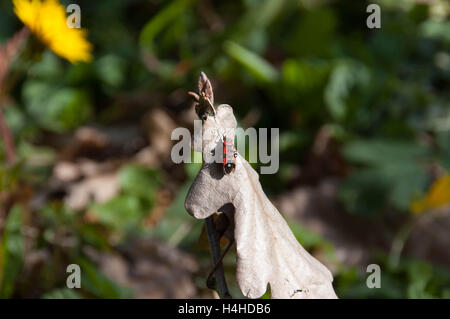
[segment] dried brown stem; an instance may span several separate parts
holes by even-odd
[[[213,217],[212,215],[205,220],[208,237],[212,254],[214,267],[212,273],[215,273],[215,282],[217,289],[217,291],[221,299],[230,299],[231,297],[226,283],[224,271],[222,262],[222,258],[220,248],[220,240],[219,235],[216,229]]]
[[[6,155],[8,163],[12,166],[15,162],[16,156],[15,146],[13,136],[4,116],[3,108],[0,105],[0,134],[3,142]]]
[[[208,288],[216,289],[221,299],[227,298],[231,298],[226,282],[222,261],[223,256],[221,256],[220,243],[220,235],[216,228],[214,220],[212,216],[205,219],[207,233],[213,260],[213,269],[207,281]],[[190,91],[189,93],[194,99],[196,103],[195,109],[198,116],[203,119],[205,115],[211,113],[215,114],[213,89],[210,81],[204,72],[201,72],[198,82],[198,94]],[[214,284],[211,283],[214,274],[215,276]]]

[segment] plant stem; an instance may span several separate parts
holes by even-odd
[[[231,298],[226,282],[225,277],[223,266],[221,258],[220,243],[220,239],[215,226],[213,215],[209,216],[205,221],[212,256],[215,269],[215,274],[217,291],[221,299],[227,299]]]
[[[15,162],[16,157],[15,146],[13,136],[4,116],[3,109],[0,105],[0,134],[4,144],[4,147],[8,163],[12,166]]]
[[[400,229],[395,236],[392,243],[391,248],[389,255],[389,265],[394,268],[398,267],[400,260],[401,255],[403,251],[405,244],[418,219],[418,218],[414,216],[408,220]]]
[[[13,69],[16,71],[8,75],[8,83],[1,83],[0,92],[0,136],[3,142],[7,160],[10,165],[14,165],[16,158],[16,150],[13,135],[11,131],[4,115],[4,107],[8,94],[18,82],[23,74],[23,70],[28,70],[29,66],[29,62],[24,62],[27,60],[22,56],[27,53],[25,48],[24,50],[25,43],[30,33],[29,29],[24,26],[21,30],[14,35],[2,49],[6,51],[6,66],[7,70]],[[17,58],[17,68],[13,68],[13,63]]]

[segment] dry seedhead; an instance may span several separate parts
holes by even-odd
[[[189,95],[192,96],[195,102],[195,110],[200,119],[206,120],[207,116],[216,116],[216,111],[214,107],[214,97],[212,87],[210,81],[204,72],[201,72],[198,82],[198,94],[194,92],[188,92]]]

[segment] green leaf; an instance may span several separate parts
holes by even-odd
[[[189,6],[195,1],[193,0],[177,0],[172,2],[154,16],[143,28],[140,35],[139,41],[142,46],[150,46],[154,43],[154,38],[167,26],[174,20],[184,13]]]
[[[62,289],[56,289],[44,294],[43,294],[41,298],[46,299],[81,299],[82,297],[83,296],[74,289],[64,288],[60,288]]]
[[[362,169],[350,175],[340,186],[338,196],[349,212],[363,216],[372,216],[383,208],[387,199],[388,187],[388,183],[385,179],[382,171],[368,167],[367,169]]]
[[[18,106],[16,105],[10,105],[10,106],[3,109],[4,114],[7,122],[11,130],[15,135],[19,135],[20,133],[26,129],[26,120],[25,116]]]
[[[115,88],[119,87],[120,85],[124,83],[126,74],[125,73],[126,64],[126,60],[116,55],[112,54],[107,54],[109,55],[104,56],[97,60],[95,64],[97,72],[101,80],[108,85]]]
[[[29,71],[31,76],[41,79],[55,81],[60,81],[64,76],[64,70],[62,60],[58,58],[55,54],[50,51],[45,51],[42,56],[42,59],[38,62],[32,65]]]
[[[367,85],[369,81],[369,73],[367,69],[363,64],[350,60],[344,60],[338,62],[332,71],[327,87],[325,88],[324,95],[325,101],[330,112],[334,119],[338,120],[342,120],[345,116],[348,110],[347,99],[350,95],[352,87],[361,87]]]
[[[450,288],[445,288],[447,289],[443,289],[442,294],[442,299],[450,299]]]
[[[416,262],[410,262],[407,269],[410,282],[408,286],[407,291],[408,298],[419,299],[430,298],[434,297],[427,291],[427,287],[429,283],[432,279],[433,274],[433,270],[431,265],[427,263],[418,261]]]
[[[101,222],[114,229],[124,232],[138,229],[142,220],[149,212],[153,204],[154,199],[159,182],[159,177],[156,171],[137,165],[131,164],[123,167],[119,172],[119,178],[122,194],[102,204],[96,204],[92,205],[92,210],[98,217]]]
[[[325,239],[313,232],[304,227],[299,223],[292,220],[287,222],[290,226],[291,230],[299,243],[306,249],[316,248],[322,246],[327,246]]]
[[[421,31],[420,29],[421,34],[425,37],[440,39],[448,43],[450,43],[450,22],[448,21],[428,20],[421,25]]]
[[[44,82],[34,81],[27,81],[23,89],[23,97],[28,111],[37,122],[44,128],[57,132],[64,132],[75,128],[87,121],[90,117],[92,113],[92,109],[90,100],[87,94],[82,90],[71,88],[61,88]]]
[[[283,64],[282,75],[283,84],[287,85],[289,90],[299,91],[303,93],[309,92],[323,85],[326,81],[329,70],[328,64],[322,63],[313,63],[302,60],[286,59]]]
[[[102,298],[109,298],[113,299],[124,298],[132,298],[132,292],[129,288],[123,287],[115,283],[99,271],[96,266],[86,259],[84,258],[77,258],[76,263],[80,265],[81,271],[81,288],[91,293],[97,297]]]
[[[343,149],[343,154],[347,160],[357,163],[372,165],[382,165],[397,164],[402,165],[406,162],[407,163],[412,161],[419,160],[428,154],[429,150],[426,148],[410,142],[382,139],[374,139],[370,140],[356,140],[348,143]]]
[[[388,203],[392,204],[397,208],[404,211],[408,210],[411,202],[414,198],[416,194],[422,190],[426,184],[427,178],[425,167],[413,162],[396,163],[388,163],[385,165],[359,169],[353,172],[342,184],[339,193],[340,198],[350,212],[365,215],[371,215],[383,209]]]
[[[203,163],[196,163],[192,162],[194,163],[187,163],[184,165],[187,173],[190,180],[194,180],[201,168],[202,164]],[[198,156],[202,156],[202,153],[200,152],[192,152],[194,153],[193,156],[200,155]]]
[[[137,229],[139,226],[142,219],[148,212],[149,207],[142,202],[139,198],[129,195],[120,195],[103,204],[94,204],[91,208],[92,212],[96,214],[101,222],[113,229],[125,232]]]
[[[10,191],[14,189],[18,184],[18,180],[21,173],[21,168],[20,164],[16,164],[15,166],[11,167],[10,167],[6,165],[1,165],[0,163],[0,192],[6,190]],[[0,150],[1,152],[1,148],[0,146]]]
[[[258,80],[266,83],[270,83],[276,81],[279,75],[277,70],[269,63],[261,57],[238,44],[232,41],[226,41],[224,44],[224,49],[227,54],[239,63],[251,74]]]
[[[18,206],[14,206],[11,210],[6,221],[5,227],[0,246],[0,298],[10,298],[14,292],[14,288],[15,282],[22,269],[23,263],[24,243],[21,231],[22,221],[22,211]]]
[[[336,27],[338,23],[338,18],[333,10],[324,6],[319,6],[317,7],[300,14],[295,15],[296,18],[292,26],[287,32],[287,34],[282,35],[285,39],[283,43],[289,54],[297,56],[311,56],[320,57],[327,56],[332,50],[337,37],[336,34]]]
[[[153,199],[156,191],[159,184],[159,177],[158,172],[141,166],[132,164],[133,165],[127,165],[120,170],[119,174],[119,178],[120,184],[122,191],[128,194],[137,196],[146,199]]]

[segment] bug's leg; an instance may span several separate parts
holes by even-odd
[[[200,97],[197,93],[189,91],[188,94],[189,95],[194,99],[194,101],[198,102],[200,99]]]

